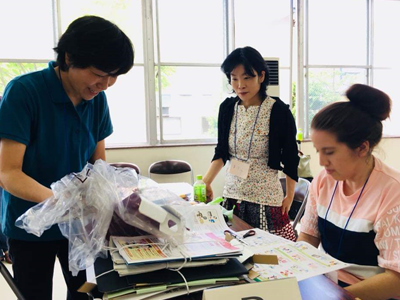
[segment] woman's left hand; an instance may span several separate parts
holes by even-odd
[[[282,215],[287,214],[288,214],[293,201],[293,197],[290,197],[286,196],[283,201],[282,204]]]

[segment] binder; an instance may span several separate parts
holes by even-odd
[[[167,285],[184,282],[183,278],[176,272],[170,270],[164,269],[158,271],[122,277],[119,277],[118,272],[111,272],[97,278],[97,284],[100,292],[105,293],[114,292],[138,285],[148,286],[152,285],[163,284]],[[189,268],[182,268],[180,271],[185,277],[187,281],[192,281],[212,278],[235,277],[248,273],[248,270],[235,258],[230,258],[228,262],[224,265],[213,265],[201,267]],[[109,257],[105,259],[99,257],[94,264],[96,277],[97,276],[109,270],[113,269],[113,264],[111,258]]]

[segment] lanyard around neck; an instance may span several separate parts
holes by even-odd
[[[234,154],[236,159],[243,161],[245,161],[245,162],[249,160],[250,156],[251,147],[254,134],[255,128],[259,115],[263,101],[260,103],[256,116],[255,121],[253,125],[252,131],[249,143],[249,147],[247,153],[247,158],[246,160],[242,159],[239,159],[237,156],[237,151],[236,147],[237,143],[237,124],[239,109],[238,110],[239,102],[241,101],[238,101],[235,108],[236,115],[235,116],[235,122],[234,141],[234,149],[235,153]]]
[[[355,204],[354,205],[352,210],[342,231],[341,237],[339,242],[336,257],[339,257],[340,250],[342,245],[342,243],[346,229],[350,220],[355,209],[358,204],[366,185],[369,179],[370,175],[369,175],[366,180],[364,184],[361,189],[360,194],[359,194]],[[336,181],[335,187],[328,207],[325,215],[324,222],[323,230],[325,235],[325,232],[326,224],[328,213],[329,211],[334,198],[335,193],[338,185],[338,181]]]

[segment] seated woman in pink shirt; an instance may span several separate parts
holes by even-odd
[[[312,120],[311,129],[311,139],[319,155],[319,162],[324,168],[312,182],[309,198],[304,216],[301,222],[301,231],[298,241],[305,241],[317,247],[320,245],[330,255],[349,264],[348,268],[338,272],[339,283],[354,295],[364,300],[377,299],[400,298],[400,172],[388,166],[371,153],[381,140],[382,134],[382,122],[390,115],[391,101],[388,95],[381,91],[366,85],[356,84],[347,89],[346,95],[349,101],[330,104],[318,112]]]

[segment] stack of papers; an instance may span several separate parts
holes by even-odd
[[[243,247],[241,244],[235,246],[225,240],[224,231],[229,229],[226,224],[220,208],[217,206],[198,205],[193,207],[191,215],[187,217],[186,224],[188,230],[185,236],[184,242],[177,245],[170,244],[166,241],[160,238],[150,235],[130,237],[125,237],[112,236],[110,240],[110,246],[114,247],[118,250],[110,252],[115,265],[125,264],[129,267],[134,265],[138,268],[147,268],[159,269],[160,266],[171,267],[172,262],[176,266],[181,266],[186,260],[186,264],[197,266],[208,264],[219,264],[226,263],[228,258],[241,256]],[[123,269],[120,266],[115,268]]]
[[[128,295],[131,297],[142,295],[147,297],[139,299],[150,299],[150,293],[156,292],[163,294],[162,299],[168,299],[164,293],[169,293],[173,290],[178,293],[187,293],[186,283],[184,282],[183,277],[185,278],[190,291],[207,288],[207,287],[233,284],[241,281],[241,276],[248,273],[248,270],[235,258],[228,259],[228,263],[221,265],[213,265],[191,268],[183,268],[178,272],[167,269],[120,277],[117,272],[105,273],[113,268],[113,263],[110,258],[104,259],[98,258],[95,265],[95,273],[97,277],[97,285],[100,292],[104,293],[104,299],[110,299],[124,295]],[[132,300],[137,298],[128,298]]]
[[[135,237],[112,237],[112,240],[127,265],[138,265],[151,264],[165,262],[181,262],[194,260],[237,256],[241,255],[243,247],[239,247],[233,246],[228,242],[209,231],[208,233],[194,233],[182,244],[175,246],[167,243],[161,239],[150,235]]]
[[[112,254],[113,267],[116,272],[118,272],[119,276],[124,277],[122,276],[132,275],[150,272],[169,268],[176,269],[182,266],[182,262],[165,262],[148,264],[137,266],[139,265],[127,265],[122,257],[117,251]],[[190,261],[186,262],[185,267],[189,268],[190,267],[199,267],[209,265],[222,265],[228,263],[228,258],[222,258],[220,259],[212,259],[204,260]]]
[[[99,290],[104,293],[104,299],[166,299],[187,293],[204,289],[210,287],[233,284],[243,281],[241,276],[249,272],[236,258],[242,255],[243,245],[233,245],[224,239],[224,230],[228,229],[220,208],[216,206],[195,205],[190,216],[186,216],[186,226],[188,230],[183,243],[176,245],[169,244],[166,240],[149,235],[131,237],[111,236],[110,241],[110,247],[117,249],[112,251],[110,257],[106,259],[97,259],[95,266],[95,272],[98,277],[97,282]],[[115,272],[104,273],[110,270]]]

